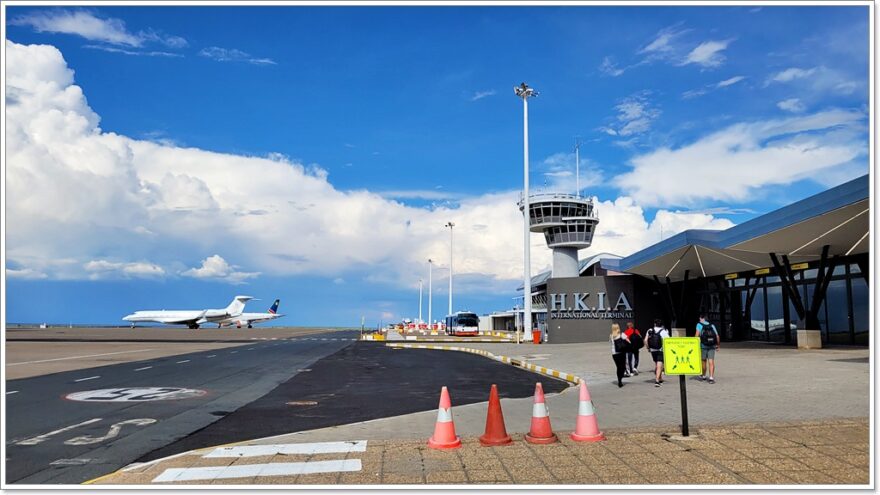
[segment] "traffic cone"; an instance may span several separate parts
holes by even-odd
[[[605,440],[604,434],[599,430],[594,408],[588,390],[584,381],[581,381],[579,395],[579,404],[575,430],[570,436],[571,440],[582,442],[592,442]]]
[[[484,434],[478,438],[482,446],[494,446],[507,445],[513,442],[511,438],[507,433],[504,422],[500,401],[497,390],[497,387],[494,383],[491,387],[488,408],[486,425]]]
[[[525,435],[525,440],[530,443],[537,444],[547,444],[557,442],[559,438],[552,431],[548,410],[545,403],[544,395],[541,383],[539,381],[536,385],[533,408],[533,413],[531,421],[530,432]]]
[[[462,447],[460,437],[456,436],[454,424],[451,411],[451,402],[446,385],[441,388],[441,394],[438,411],[438,415],[433,436],[428,441],[428,447],[435,449],[453,449]]]

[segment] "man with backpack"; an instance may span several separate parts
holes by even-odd
[[[715,352],[719,349],[720,340],[718,332],[714,325],[708,322],[706,314],[700,314],[698,323],[696,326],[696,336],[700,338],[701,351],[702,355],[703,373],[698,379],[702,380],[706,379],[706,373],[708,370],[708,383],[715,384],[714,374],[715,368]]]
[[[627,353],[626,358],[627,373],[625,376],[639,375],[638,367],[639,363],[639,351],[644,345],[644,340],[638,329],[634,328],[633,322],[628,322],[624,334],[630,342],[630,349]]]
[[[646,341],[648,349],[655,363],[655,387],[659,387],[663,381],[662,376],[664,363],[663,360],[663,339],[670,337],[668,330],[663,325],[661,319],[655,319],[653,328],[649,329],[646,335]]]

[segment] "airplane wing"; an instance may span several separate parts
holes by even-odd
[[[205,313],[204,310],[200,312],[194,312],[189,315],[180,315],[180,314],[172,316],[155,318],[155,321],[166,324],[192,324],[197,323],[202,320]]]

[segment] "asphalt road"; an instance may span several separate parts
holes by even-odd
[[[42,484],[47,483],[78,483],[116,470],[143,456],[205,427],[233,411],[261,397],[319,359],[354,343],[358,332],[340,331],[290,340],[258,341],[242,346],[60,373],[24,379],[7,381],[6,408],[6,483]],[[204,391],[204,395],[173,400],[99,402],[69,400],[65,398],[70,393],[104,389],[132,387],[175,387]],[[132,391],[114,394],[103,394],[104,398],[135,398]]]
[[[391,349],[381,343],[362,342],[346,347],[310,366],[308,372],[299,373],[264,396],[203,429],[143,457],[138,461],[147,461],[199,448],[283,434],[437,409],[441,387],[448,386],[453,407],[487,401],[491,384],[497,384],[501,398],[523,398],[533,396],[536,382],[541,381],[546,393],[560,392],[568,387],[568,383],[467,353],[417,349]],[[431,431],[424,431],[425,438],[431,435]]]

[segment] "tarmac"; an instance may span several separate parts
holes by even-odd
[[[12,380],[68,371],[161,358],[169,356],[220,349],[258,342],[325,333],[328,329],[304,328],[256,328],[252,329],[224,328],[202,328],[194,330],[183,328],[153,327],[117,327],[99,328],[81,327],[67,328],[63,327],[33,328],[7,328],[5,346],[6,354],[5,371],[7,380]]]
[[[626,386],[618,389],[608,343],[543,345],[475,342],[461,345],[575,374],[588,383],[599,424],[609,439],[593,444],[574,443],[567,438],[577,415],[577,394],[574,388],[547,395],[548,408],[561,442],[550,446],[527,445],[521,435],[529,430],[532,398],[505,398],[501,400],[508,432],[517,440],[513,446],[484,448],[475,441],[485,426],[486,403],[456,406],[453,394],[453,411],[457,433],[463,437],[464,448],[448,452],[433,451],[424,444],[434,428],[436,410],[245,441],[238,446],[319,445],[326,442],[368,442],[364,453],[298,455],[270,455],[237,459],[202,458],[210,448],[144,465],[101,478],[99,483],[150,484],[167,469],[212,466],[210,473],[221,473],[225,467],[252,464],[256,467],[232,470],[251,476],[187,481],[182,483],[309,484],[422,484],[477,483],[526,484],[796,484],[867,484],[869,480],[869,348],[836,348],[808,351],[757,343],[721,344],[715,385],[691,378],[686,381],[692,439],[675,439],[681,432],[680,387],[677,377],[668,377],[662,387],[654,388],[648,353],[642,353],[641,374],[625,380]],[[358,470],[304,474],[305,465],[330,459],[359,459]],[[272,474],[271,464],[284,460],[298,475]]]

